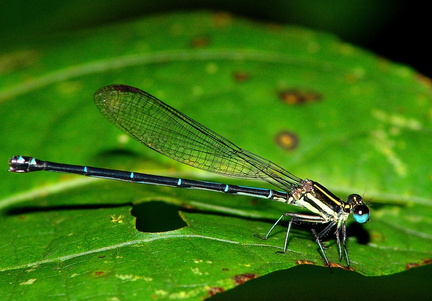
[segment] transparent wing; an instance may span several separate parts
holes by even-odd
[[[139,89],[124,85],[111,85],[99,89],[95,94],[95,102],[100,111],[109,121],[134,138],[150,148],[168,157],[188,165],[208,171],[234,177],[249,179],[262,179],[284,190],[288,189],[298,184],[302,180],[284,169],[268,160],[245,150],[237,146],[225,138],[185,115],[149,94]]]

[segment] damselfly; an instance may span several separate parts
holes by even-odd
[[[346,223],[349,215],[353,214],[355,220],[360,223],[368,222],[370,215],[369,210],[359,194],[350,194],[344,202],[319,183],[308,179],[301,179],[274,163],[239,147],[223,137],[149,94],[136,88],[124,85],[109,85],[95,92],[95,102],[100,111],[109,121],[134,138],[155,151],[185,164],[211,172],[233,177],[265,181],[280,189],[276,190],[160,176],[140,173],[48,162],[25,156],[15,156],[9,160],[10,172],[23,173],[42,170],[78,174],[93,177],[112,179],[144,184],[161,185],[183,188],[207,190],[232,194],[263,198],[305,208],[314,214],[292,213],[288,212],[281,215],[263,238],[268,239],[275,227],[285,216],[289,218],[283,249],[284,254],[287,250],[290,231],[293,224],[306,223],[323,226],[319,232],[311,229],[326,264],[330,265],[321,239],[334,228],[340,261],[344,255],[348,266],[350,262],[346,246]]]

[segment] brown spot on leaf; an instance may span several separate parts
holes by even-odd
[[[334,262],[330,262],[329,267],[340,268],[345,269],[343,270],[356,271],[353,268],[345,266],[343,266],[339,264]]]
[[[376,242],[380,242],[385,240],[385,239],[382,233],[374,231],[374,232],[371,233],[371,239]]]
[[[103,271],[97,271],[95,272],[94,272],[93,276],[96,278],[102,278],[108,276],[106,275],[108,274]]]
[[[280,91],[279,94],[279,98],[285,103],[291,105],[299,105],[320,101],[323,99],[322,95],[316,92],[309,90],[297,88],[293,88],[295,89],[291,89]]]
[[[432,259],[422,259],[421,263],[407,263],[405,266],[406,270],[417,267],[424,266],[422,265],[432,264]]]
[[[299,144],[299,140],[298,136],[294,133],[286,130],[283,130],[276,134],[275,140],[277,144],[277,145],[286,150],[291,150],[295,149],[298,145]]]
[[[419,73],[417,75],[418,80],[429,88],[431,89],[432,87],[432,79],[429,78]]]
[[[250,74],[246,72],[242,71],[237,71],[233,73],[233,77],[236,82],[244,82],[250,79]]]
[[[296,260],[295,263],[297,265],[316,265],[316,263],[308,260]]]
[[[250,205],[254,206],[260,203],[259,202],[257,199],[258,198],[254,198],[250,200],[249,203]]]
[[[345,77],[346,79],[349,84],[353,84],[357,82],[358,81],[358,77],[353,74],[349,73],[351,74],[347,74]]]
[[[422,261],[424,265],[428,264],[432,264],[432,259],[423,259]]]
[[[40,55],[37,51],[33,50],[17,50],[19,51],[7,52],[6,54],[0,55],[0,73],[4,74],[7,73],[17,71],[26,67],[30,66],[38,61],[40,57]]]
[[[200,37],[195,37],[195,38],[191,40],[190,45],[193,48],[203,48],[209,45],[210,43],[210,38],[207,36],[198,36]]]
[[[225,290],[221,287],[211,287],[209,291],[208,291],[210,296],[214,296],[214,295],[222,292]]]
[[[285,31],[285,28],[279,24],[275,23],[267,23],[263,25],[265,26],[265,27],[271,31],[278,33],[283,32],[284,29]]]
[[[234,276],[234,279],[237,285],[240,285],[247,281],[254,279],[258,276],[257,275],[252,273],[244,273],[246,274],[242,274]]]
[[[184,203],[182,201],[181,206],[182,207],[190,210],[194,210],[194,209],[198,210],[198,207],[194,206],[190,204]]]
[[[232,22],[233,18],[230,14],[222,12],[218,12],[213,14],[213,22],[216,28],[217,27],[222,27],[229,26]]]
[[[419,267],[420,265],[417,263],[407,263],[405,267],[406,270],[408,270],[415,267]]]
[[[97,270],[99,271],[94,271],[89,274],[91,276],[89,277],[96,278],[105,278],[109,276],[110,274],[111,273],[103,270]]]

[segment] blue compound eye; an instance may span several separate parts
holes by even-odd
[[[369,208],[365,205],[359,205],[354,208],[354,210],[353,215],[355,220],[359,223],[363,223],[367,222],[370,218],[370,213]]]

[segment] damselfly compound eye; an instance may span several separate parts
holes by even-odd
[[[365,205],[359,205],[354,208],[354,210],[353,215],[355,220],[359,223],[363,223],[367,222],[370,218],[370,213],[369,208]]]

